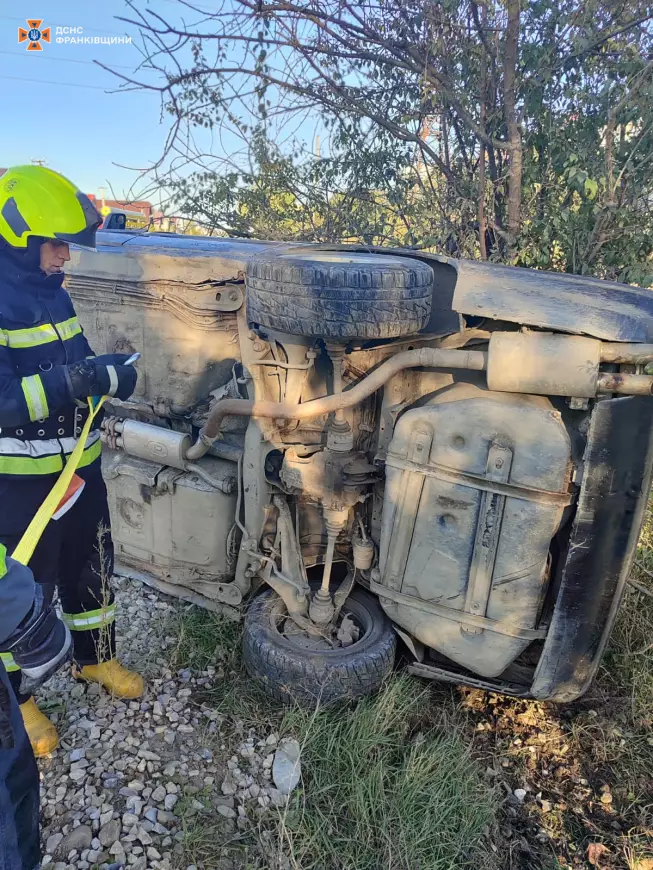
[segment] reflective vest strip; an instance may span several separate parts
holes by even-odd
[[[78,319],[76,316],[56,324],[43,324],[39,326],[26,329],[12,330],[3,330],[1,343],[5,346],[16,349],[22,349],[34,347],[60,340],[65,341],[82,332]]]
[[[11,653],[3,652],[0,655],[0,660],[4,666],[7,672],[14,672],[20,669],[16,663]],[[5,546],[0,544],[0,579],[5,576],[7,572],[6,563],[6,550]]]
[[[63,468],[63,461],[61,452],[56,454],[41,456],[0,455],[0,475],[23,475],[28,476],[35,475],[54,474],[60,472]],[[86,467],[96,460],[101,454],[102,445],[98,435],[95,441],[85,449],[79,467]]]
[[[21,379],[21,384],[31,422],[44,419],[49,416],[49,410],[46,396],[40,375],[33,375]]]
[[[97,441],[85,449],[81,460],[78,466],[78,468],[86,467],[96,460],[101,454],[102,448],[102,444],[98,436]]]
[[[27,458],[35,458],[45,456],[60,455],[62,451],[66,454],[72,453],[78,442],[77,437],[64,437],[48,439],[24,440],[13,438],[0,438],[0,456],[19,456]],[[89,436],[86,447],[88,448],[101,438],[99,431],[92,431]]]
[[[114,603],[106,607],[95,610],[72,614],[62,613],[62,619],[71,630],[91,630],[105,627],[114,622],[116,614],[116,608]]]
[[[68,340],[81,333],[82,330],[77,317],[75,316],[66,321],[60,323],[56,325],[57,330],[63,342],[64,341]]]
[[[0,660],[4,666],[7,672],[15,672],[21,669],[16,663],[11,653],[1,652],[0,655]]]

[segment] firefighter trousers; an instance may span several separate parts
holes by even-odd
[[[40,865],[39,824],[39,775],[34,757],[6,671],[0,661],[0,870],[33,870]]]
[[[99,471],[84,475],[86,482],[84,489],[73,507],[58,520],[51,520],[45,530],[29,563],[35,579],[42,586],[46,600],[51,601],[57,590],[63,612],[62,617],[70,629],[73,637],[75,662],[81,666],[108,660],[115,655],[115,606],[111,585],[113,569],[113,548],[105,484]],[[19,694],[20,672],[9,653],[0,654],[21,704],[29,697]],[[23,534],[3,534],[2,514],[0,512],[0,540],[11,554]],[[21,499],[21,483],[16,481],[15,500]],[[40,502],[34,505],[33,515],[40,506]],[[6,510],[3,503],[0,511]]]

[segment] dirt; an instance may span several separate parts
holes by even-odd
[[[623,712],[623,698],[615,698],[609,704],[600,683],[580,703],[562,706],[512,699],[475,690],[460,689],[460,700],[473,733],[474,753],[485,766],[487,779],[497,785],[502,797],[501,818],[495,841],[500,854],[505,855],[504,870],[534,870],[538,868],[627,868],[631,870],[653,870],[653,771],[628,766],[628,741],[635,738],[652,741],[648,723],[641,723],[637,736],[619,727],[619,721],[628,718]]]

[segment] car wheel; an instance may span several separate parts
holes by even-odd
[[[280,597],[270,589],[253,599],[245,617],[243,645],[246,671],[274,698],[286,704],[299,703],[305,706],[355,700],[376,692],[392,669],[396,650],[396,636],[390,622],[373,596],[361,589],[355,589],[346,601],[341,615],[354,625],[358,638],[349,646],[333,648],[325,641],[299,630],[290,618]]]

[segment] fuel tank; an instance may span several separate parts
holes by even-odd
[[[546,628],[538,622],[549,578],[549,545],[570,502],[571,442],[560,415],[545,397],[498,394],[469,384],[458,384],[442,391],[430,404],[406,412],[398,421],[387,454],[378,579],[372,585],[389,617],[423,643],[486,678],[498,676],[532,641],[546,637]]]

